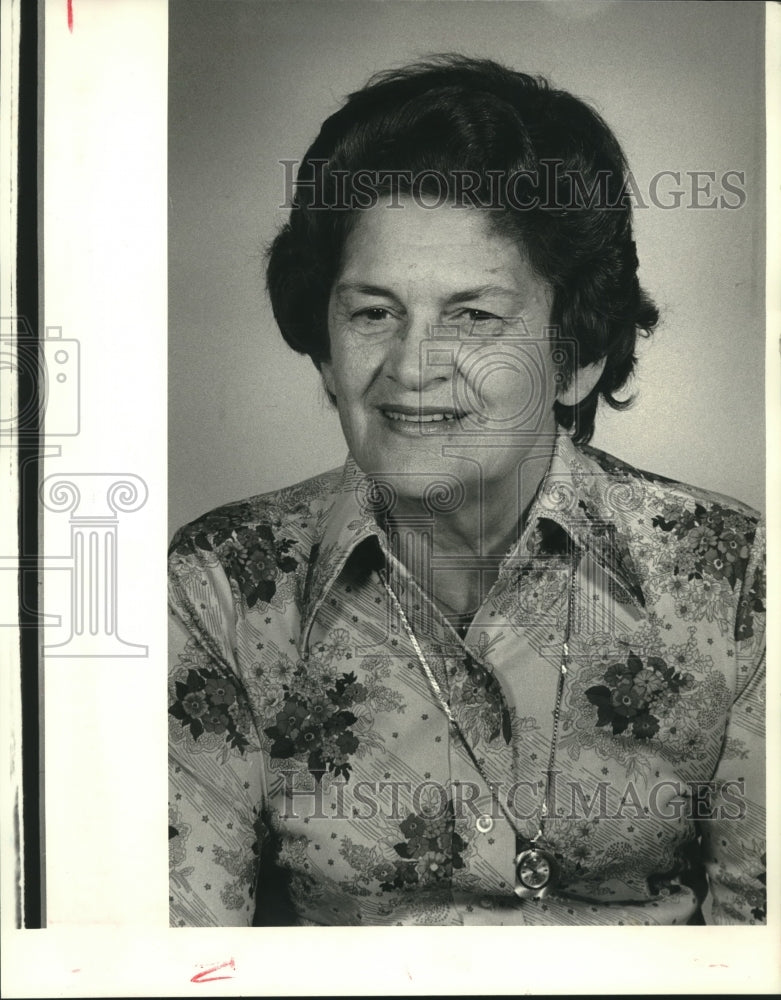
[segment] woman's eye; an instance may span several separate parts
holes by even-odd
[[[353,311],[350,320],[352,328],[358,333],[370,336],[387,335],[396,329],[398,318],[396,314],[388,308],[383,306],[369,306]]]
[[[494,314],[482,310],[470,309],[465,311],[465,318],[472,333],[489,336],[494,335],[502,330],[504,324],[502,318]]]
[[[373,322],[381,322],[387,320],[391,314],[387,309],[380,307],[371,307],[366,309],[361,310],[354,314],[354,318],[366,320]]]

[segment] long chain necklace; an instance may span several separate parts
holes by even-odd
[[[574,584],[576,567],[574,557],[571,562],[568,596],[567,625],[563,642],[555,698],[550,751],[545,776],[545,786],[538,819],[538,831],[533,838],[526,837],[519,829],[513,818],[499,798],[496,803],[515,834],[515,853],[513,861],[516,881],[514,893],[521,898],[542,898],[554,888],[559,876],[559,865],[553,853],[544,846],[544,827],[549,814],[549,801],[558,740],[560,712],[566,676],[569,668],[569,643],[574,615]],[[480,776],[490,786],[490,782],[454,715],[450,704],[432,670],[409,621],[399,598],[387,580],[384,570],[380,570],[379,575],[431,687],[447,718],[450,726],[459,739]]]

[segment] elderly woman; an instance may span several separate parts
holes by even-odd
[[[310,355],[339,414],[350,454],[344,467],[287,489],[222,507],[177,533],[171,548],[171,894],[173,924],[612,924],[761,923],[764,919],[762,536],[756,513],[732,500],[642,472],[588,446],[600,397],[611,406],[633,369],[636,336],[654,329],[658,312],[639,286],[624,157],[606,123],[578,98],[491,62],[448,57],[378,76],[326,121],[300,167],[290,219],[269,250],[268,287],[281,332],[293,349]]]

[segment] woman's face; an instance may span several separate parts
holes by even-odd
[[[364,472],[389,478],[402,495],[418,496],[435,481],[455,475],[466,488],[481,479],[486,486],[514,488],[521,463],[531,455],[550,454],[556,428],[553,411],[556,383],[549,328],[552,295],[550,287],[534,273],[515,243],[492,230],[486,214],[477,209],[446,206],[430,209],[405,198],[395,209],[383,202],[360,214],[347,240],[340,269],[331,292],[328,317],[331,358],[322,368],[326,385],[336,399],[343,430],[352,455]]]

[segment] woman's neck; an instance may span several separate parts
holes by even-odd
[[[524,475],[516,481],[496,485],[481,483],[471,492],[466,488],[463,499],[455,510],[438,511],[418,498],[399,498],[387,522],[394,553],[435,601],[446,616],[473,614],[483,602],[498,576],[500,563],[521,537],[530,506],[549,464],[549,455],[534,463],[524,463]]]

